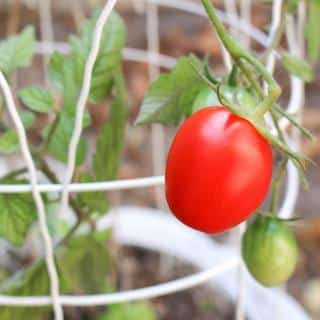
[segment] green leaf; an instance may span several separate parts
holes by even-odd
[[[299,0],[288,0],[287,7],[289,9],[287,9],[289,13],[295,13],[297,10],[299,2]]]
[[[49,63],[49,78],[54,87],[55,87],[64,99],[64,103],[69,106],[75,106],[77,102],[81,87],[85,60],[78,54],[74,53],[70,56],[64,56],[59,53],[54,53],[51,57]]]
[[[99,320],[156,320],[157,318],[156,314],[150,304],[146,302],[137,302],[135,303],[127,303],[111,305],[104,314],[99,317]]]
[[[35,116],[33,112],[27,111],[20,111],[19,114],[21,120],[25,128],[28,129],[32,126],[34,122],[36,117]]]
[[[92,294],[110,292],[111,288],[107,281],[112,271],[112,260],[107,250],[107,240],[110,234],[108,231],[102,231],[78,236],[70,240],[67,247],[62,250],[58,255],[58,262],[61,272],[65,277],[66,281],[67,291],[72,292],[83,292],[88,294]]]
[[[319,24],[320,10],[320,1],[318,0],[310,0],[309,3],[308,18],[305,31],[306,38],[307,40],[308,54],[310,58],[313,62],[315,61],[319,58],[320,50]]]
[[[47,90],[42,88],[32,87],[28,87],[19,91],[19,95],[25,105],[32,110],[37,112],[46,113],[52,111],[54,107],[54,99],[51,93]]]
[[[97,139],[96,148],[96,152],[93,158],[93,170],[94,176],[97,181],[103,181],[112,179],[116,177],[117,172],[119,165],[123,142],[125,123],[127,115],[127,110],[125,100],[125,87],[122,75],[120,71],[115,78],[116,96],[112,104],[110,112],[110,117],[102,129]]]
[[[64,61],[65,57],[60,53],[58,52],[54,52],[51,56],[49,62],[48,68],[49,78],[52,84],[58,91],[62,93],[64,91],[63,70]]]
[[[51,82],[64,98],[66,105],[75,105],[79,95],[82,84],[85,62],[90,51],[95,24],[97,19],[97,14],[84,23],[82,31],[79,36],[72,36],[69,41],[72,49],[71,55],[65,56],[55,52],[51,57],[49,65],[49,74]],[[114,71],[117,70],[121,63],[122,51],[126,37],[125,25],[119,15],[114,12],[109,18],[104,29],[99,53],[93,70],[89,100],[93,103],[99,103],[110,95],[113,84],[112,80]]]
[[[20,67],[26,67],[30,65],[35,49],[35,32],[33,26],[28,26],[20,34],[11,37],[7,39],[0,42],[0,70],[8,74],[16,69]]]
[[[62,162],[67,163],[70,140],[72,135],[75,120],[73,115],[72,115],[66,110],[62,110],[59,115],[58,122],[52,134],[51,138],[49,142],[48,149],[51,155],[57,160]],[[77,151],[76,160],[76,165],[81,165],[85,161],[87,152],[87,146],[86,142],[83,137],[81,137],[79,143]]]
[[[20,147],[19,141],[17,133],[13,130],[9,130],[0,136],[0,153],[9,154],[18,151]]]
[[[78,194],[77,198],[82,208],[87,208],[93,213],[105,214],[108,211],[109,207],[105,192],[100,192],[94,191],[96,192],[82,192]],[[84,173],[80,176],[79,183],[83,183],[93,182],[97,180],[95,179],[91,176],[89,174]]]
[[[185,114],[190,113],[190,110],[195,99],[203,87],[203,82],[199,80],[199,76],[195,70],[195,66],[190,64],[196,64],[197,69],[203,68],[202,62],[198,59],[192,56],[188,57],[184,57],[179,59],[176,65],[169,74],[162,74],[156,81],[152,83],[144,99],[136,122],[139,124],[158,122],[165,124],[178,124],[181,119]]]
[[[120,66],[122,54],[121,52],[124,46],[126,38],[126,31],[124,23],[120,16],[115,12],[113,12],[108,19],[103,31],[102,39],[100,43],[100,50],[93,70],[89,100],[93,103],[98,103],[105,99],[110,94],[112,86],[112,80],[113,72]],[[92,18],[86,21],[83,25],[81,33],[78,37],[74,36],[70,37],[70,44],[72,48],[73,54],[80,55],[84,63],[89,53],[92,43],[93,36],[98,14],[95,14]]]
[[[23,244],[27,233],[30,227],[37,217],[37,212],[32,195],[31,193],[12,194],[8,193],[8,194],[2,193],[4,194],[0,194],[0,235],[9,241],[13,244],[19,246]],[[4,179],[1,180],[1,184],[27,184],[28,180]]]
[[[214,91],[206,85],[204,83],[203,87],[196,96],[192,105],[192,109],[191,112],[193,113],[203,108],[210,106],[215,106],[220,105],[220,104],[219,100],[215,91]]]
[[[297,76],[306,82],[311,82],[314,78],[314,73],[312,68],[307,62],[296,56],[287,53],[283,53],[281,57],[281,60],[284,67],[291,73]]]
[[[23,272],[19,272],[14,276],[3,282],[0,288],[0,293],[5,295],[16,296],[40,296],[49,294],[49,280],[45,264],[42,260],[30,267]],[[13,307],[1,306],[0,311],[0,320],[18,320],[23,319],[42,320],[46,318],[51,313],[51,308],[47,307],[30,308],[20,307]]]

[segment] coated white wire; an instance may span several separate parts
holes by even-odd
[[[26,163],[30,177],[31,189],[34,200],[36,205],[41,235],[44,241],[45,255],[45,259],[49,275],[50,283],[51,298],[49,299],[52,303],[56,320],[63,320],[63,310],[60,302],[59,289],[59,281],[54,259],[53,244],[47,227],[45,207],[38,186],[37,173],[31,154],[28,144],[25,130],[16,108],[12,94],[7,81],[1,70],[0,73],[0,83],[9,113],[16,128],[21,148],[21,151]]]
[[[130,301],[133,301],[149,299],[177,292],[191,288],[206,282],[211,279],[237,267],[239,263],[239,259],[234,259],[234,258],[208,269],[186,277],[161,284],[143,288],[121,292],[108,294],[101,294],[86,296],[75,296],[61,295],[60,298],[61,303],[66,306],[92,306],[112,304]],[[45,296],[37,297],[18,297],[4,296],[0,295],[0,305],[23,306],[45,306],[51,304],[50,297]]]
[[[124,190],[136,188],[141,188],[153,186],[164,185],[164,176],[151,176],[153,177],[148,177],[129,179],[122,179],[118,180],[101,182],[85,183],[73,183],[69,185],[69,192],[75,192],[98,191],[107,191]],[[29,184],[9,185],[2,184],[0,187],[0,193],[26,193],[31,191],[32,189]],[[48,192],[59,192],[63,190],[64,184],[39,184],[38,187],[39,192],[47,193]]]
[[[250,25],[251,25],[251,21],[252,19],[251,14],[252,0],[240,0],[240,14],[241,18],[245,21]],[[243,45],[248,48],[250,47],[250,37],[248,37],[248,35],[244,33],[242,33],[240,34],[242,41]]]
[[[154,53],[148,53],[148,51],[132,48],[124,48],[122,52],[123,56],[127,61],[131,61],[154,64],[159,64],[159,66],[165,68],[169,69],[173,67],[176,63],[176,59],[172,57],[166,55]],[[37,54],[43,54],[48,55],[56,51],[66,54],[70,53],[70,47],[68,43],[64,42],[57,42],[53,43],[45,42],[37,42],[36,49]]]
[[[297,28],[296,30],[292,15],[287,17],[286,33],[289,51],[299,56],[304,56],[304,27],[306,6],[299,3],[298,19]],[[285,193],[284,200],[279,211],[279,216],[285,218],[290,217],[294,211],[298,197],[299,189],[299,175],[297,169],[290,160],[287,167],[287,187]],[[298,116],[301,121],[301,115],[304,105],[304,100],[305,90],[303,81],[297,77],[291,76],[291,105],[288,109],[294,110],[298,112]],[[292,148],[297,149],[299,148],[301,134],[298,130],[294,130],[292,134],[293,138],[289,142]]]
[[[48,41],[48,43],[53,43],[54,39],[54,34],[52,17],[51,10],[51,0],[38,0],[39,9],[40,17],[40,29],[41,37],[43,41]],[[48,58],[47,56],[43,56],[43,67],[45,77],[45,81],[48,82],[48,70],[47,66],[48,62]]]
[[[160,45],[159,32],[159,22],[158,5],[155,3],[147,2],[146,19],[146,26],[148,50],[149,55],[153,54],[157,54],[157,57],[159,57],[159,49]],[[151,131],[152,164],[154,176],[163,173],[165,150],[165,132],[163,126],[160,124],[152,124]],[[150,81],[154,81],[158,77],[160,72],[159,61],[154,64],[148,64],[148,68],[149,76]],[[165,208],[165,202],[164,195],[161,188],[155,187],[155,193],[156,203],[158,208]]]
[[[216,9],[217,14],[221,20],[223,22],[233,27],[234,28],[247,34],[253,39],[264,46],[267,43],[268,39],[267,35],[263,32],[249,24],[245,21],[234,16],[226,13],[220,10]],[[159,4],[159,5],[181,10],[187,12],[201,16],[206,16],[206,12],[200,4],[187,0],[171,1],[173,0],[148,0],[148,1]]]
[[[77,148],[80,138],[82,130],[84,112],[91,85],[92,71],[100,48],[100,44],[105,24],[113,9],[117,1],[118,0],[109,0],[104,7],[97,21],[93,34],[93,42],[85,65],[83,82],[76,108],[76,113],[75,124],[68,150],[68,158],[66,175],[63,184],[63,188],[61,198],[61,202],[58,216],[62,216],[68,205],[69,187],[74,172]]]

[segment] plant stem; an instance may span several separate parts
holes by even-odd
[[[57,114],[49,130],[47,138],[45,139],[43,143],[39,148],[39,155],[42,156],[46,154],[47,150],[52,138],[54,132],[58,124],[59,118]]]
[[[2,180],[5,179],[15,178],[17,176],[24,173],[28,172],[28,170],[25,166],[24,168],[22,168],[12,171],[9,173],[1,177]]]
[[[70,241],[74,234],[77,230],[81,224],[81,220],[78,219],[74,225],[69,230],[66,234],[56,245],[56,247],[61,246],[66,244]]]
[[[50,181],[57,184],[60,183],[55,174],[48,165],[46,161],[42,159],[39,159],[41,172],[42,171],[45,174]],[[76,214],[79,220],[81,220],[81,221],[88,218],[88,213],[82,210],[82,209],[75,200],[71,197],[69,197],[69,201],[70,205]]]
[[[280,196],[280,189],[282,185],[283,178],[285,174],[285,171],[288,160],[288,157],[285,157],[281,162],[279,167],[278,170],[277,175],[273,182],[272,187],[272,191],[270,207],[269,211],[274,215],[276,214],[276,211],[278,207],[278,204]]]
[[[261,63],[238,45],[232,38],[225,29],[218,17],[214,7],[210,0],[201,0],[204,7],[214,28],[216,31],[221,41],[235,62],[238,63],[242,59],[248,62],[255,68],[258,73],[262,75],[265,80],[268,84],[268,93],[266,98],[263,93],[263,101],[259,104],[257,108],[254,116],[258,119],[263,117],[265,113],[269,110],[279,97],[281,93],[281,89],[270,73],[266,69]],[[252,73],[252,71],[247,68],[247,72]]]

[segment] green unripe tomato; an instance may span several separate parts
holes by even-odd
[[[220,105],[219,99],[214,91],[208,87],[207,87],[203,89],[202,89],[196,97],[192,106],[192,113],[194,113],[199,110],[209,106],[213,106]]]
[[[267,287],[280,285],[288,280],[294,271],[296,266],[298,252],[295,237],[291,229],[287,226],[286,222],[275,217],[258,215],[248,227],[242,238],[242,257],[250,273],[258,282]]]

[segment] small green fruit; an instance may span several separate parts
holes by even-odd
[[[291,229],[287,226],[286,222],[275,217],[258,215],[248,227],[242,238],[242,257],[250,273],[258,282],[267,287],[280,285],[288,280],[294,271],[296,266],[298,252],[295,237]]]

